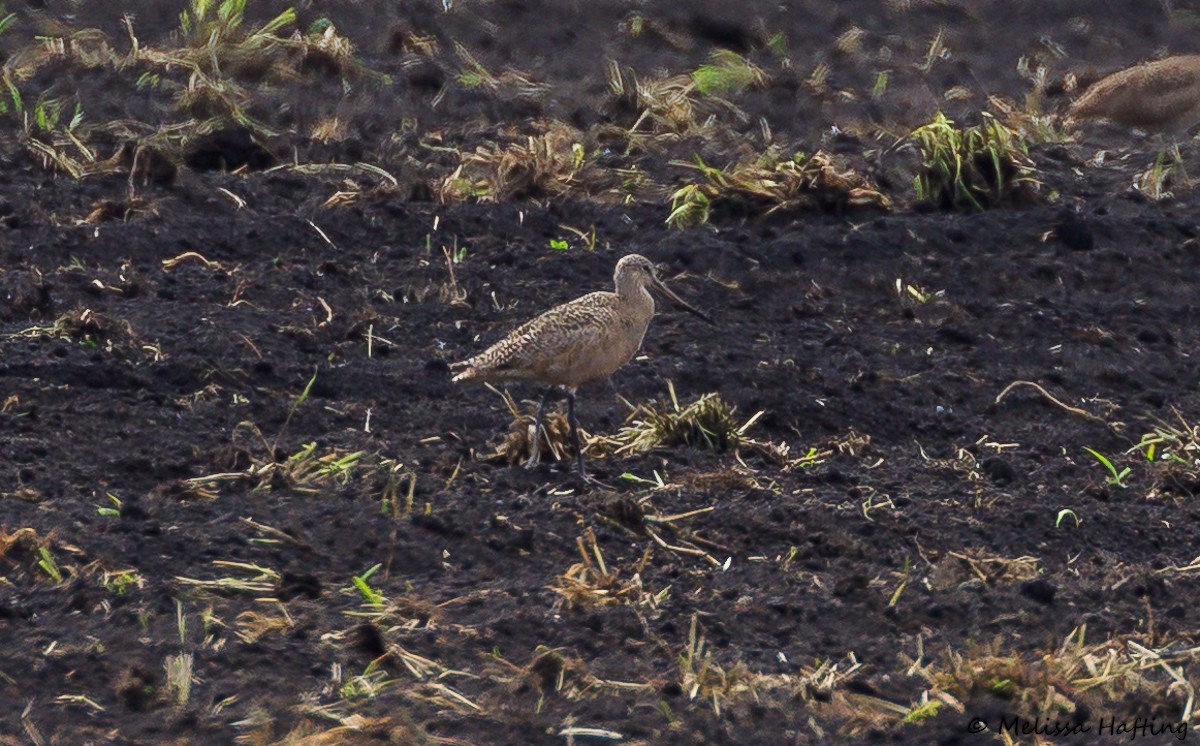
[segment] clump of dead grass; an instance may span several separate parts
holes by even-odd
[[[616,434],[606,439],[604,445],[615,455],[633,455],[647,453],[655,449],[682,446],[720,451],[749,447],[777,460],[786,460],[788,449],[786,444],[775,444],[751,439],[745,434],[764,413],[760,411],[739,425],[735,417],[736,408],[728,404],[716,393],[704,394],[685,406],[680,406],[673,384],[668,380],[669,404],[654,401],[630,406],[632,411],[625,426]]]
[[[8,557],[12,553],[31,553],[47,542],[40,536],[36,530],[30,527],[24,527],[11,532],[5,528],[0,530],[0,558]]]
[[[633,565],[631,575],[622,579],[620,569],[609,564],[605,559],[597,542],[593,530],[589,527],[582,536],[577,537],[577,546],[581,561],[570,566],[548,589],[556,593],[568,608],[596,608],[624,604],[639,607],[656,608],[665,597],[666,589],[657,594],[646,591],[640,575],[652,556],[648,547],[638,562]]]
[[[694,74],[639,78],[632,70],[622,68],[615,62],[610,62],[608,75],[610,94],[609,108],[621,125],[616,129],[632,150],[653,151],[660,143],[676,141],[688,137],[711,138],[729,134],[728,128],[717,126],[718,118],[724,115],[743,123],[749,121],[749,115],[719,93],[733,92],[750,85],[760,85],[765,79],[762,72],[745,62],[731,63],[727,57],[724,63],[699,68]]]
[[[1004,124],[1031,144],[1064,142],[1071,139],[1071,132],[1064,125],[1061,117],[1045,108],[1046,91],[1050,87],[1049,68],[1043,64],[1033,64],[1030,57],[1021,56],[1016,65],[1017,74],[1029,83],[1030,87],[1020,104],[999,96],[989,96],[988,101],[990,106]]]
[[[1087,643],[1085,624],[1072,631],[1060,646],[1034,658],[1004,651],[999,640],[991,644],[971,646],[966,652],[948,651],[941,662],[925,664],[913,660],[910,671],[924,678],[931,686],[905,722],[914,722],[935,716],[944,705],[964,713],[963,701],[984,694],[1008,700],[1019,715],[1032,720],[1036,717],[1053,718],[1080,712],[1112,712],[1131,697],[1160,699],[1178,706],[1179,720],[1187,723],[1193,717],[1195,681],[1185,677],[1185,665],[1200,658],[1200,647],[1154,646],[1146,637],[1117,637],[1101,643]]]
[[[831,155],[819,151],[810,157],[800,153],[786,159],[774,148],[750,160],[742,161],[724,169],[707,165],[698,156],[694,164],[679,162],[673,164],[697,171],[701,178],[686,184],[671,195],[671,211],[666,222],[677,229],[707,223],[713,210],[719,207],[741,214],[756,216],[766,216],[781,211],[811,209],[840,213],[855,208],[891,209],[891,201],[874,186],[869,179],[851,169],[839,168]]]
[[[247,0],[189,0],[183,7],[176,32],[161,45],[145,45],[135,34],[132,16],[124,19],[130,50],[118,52],[108,35],[99,29],[70,30],[60,25],[34,43],[14,50],[3,63],[2,76],[6,92],[0,114],[14,117],[21,125],[22,142],[49,168],[62,171],[77,178],[127,167],[128,153],[148,145],[165,152],[178,152],[187,138],[210,132],[231,121],[266,136],[272,129],[249,114],[249,107],[259,89],[296,79],[308,71],[325,71],[345,77],[364,74],[387,81],[361,64],[350,41],[328,19],[322,18],[306,29],[295,29],[296,11],[288,7],[260,25],[250,25],[245,16]],[[169,125],[119,120],[103,123],[86,123],[78,96],[54,97],[28,90],[28,83],[40,70],[51,64],[87,69],[104,69],[136,80],[137,90],[168,99],[170,107],[188,119]],[[107,157],[97,151],[115,143],[115,151]]]
[[[129,196],[121,199],[111,199],[107,198],[96,201],[87,215],[82,222],[89,224],[94,224],[113,221],[125,222],[140,217],[157,214],[157,209],[146,199],[136,196]]]
[[[498,74],[493,73],[461,44],[456,42],[454,47],[462,65],[456,77],[458,84],[469,89],[477,89],[506,98],[524,99],[537,99],[551,89],[551,85],[535,81],[530,75],[519,70],[508,68]]]
[[[673,395],[670,407],[656,403],[637,404],[631,417],[632,422],[613,437],[618,455],[647,453],[656,448],[682,445],[720,451],[727,450],[739,443],[742,433],[733,416],[735,410],[715,393],[708,393],[682,408]]]
[[[237,76],[249,73],[262,74],[273,50],[284,42],[279,32],[296,22],[296,11],[292,8],[287,8],[258,28],[247,28],[245,21],[246,0],[190,0],[179,16],[176,55],[179,60],[191,63],[204,72],[213,73],[225,72]]]
[[[722,705],[727,701],[752,692],[754,677],[740,662],[731,666],[722,666],[714,659],[703,632],[699,627],[697,615],[693,614],[691,619],[687,644],[679,657],[680,685],[691,701],[699,698],[710,702],[716,715],[720,717]]]
[[[534,415],[523,412],[511,395],[488,384],[488,388],[501,397],[512,418],[508,429],[487,459],[504,463],[510,466],[527,460],[535,447],[540,449],[540,458],[561,461],[573,458],[569,422],[565,414],[558,411],[547,411],[543,419],[541,437],[535,445],[532,438],[535,421]],[[580,437],[585,453],[591,452],[596,455],[598,440],[589,434],[581,426]]]
[[[819,709],[834,709],[845,712],[862,709],[850,704],[841,688],[857,675],[861,666],[852,652],[842,661],[818,661],[813,665],[798,666],[794,674],[765,674],[750,670],[740,661],[727,666],[715,660],[696,615],[692,614],[687,643],[678,657],[680,686],[689,699],[709,702],[718,718],[726,707],[748,699],[760,704],[770,702],[779,706],[799,700]]]
[[[98,346],[114,334],[122,334],[133,338],[132,327],[126,322],[86,308],[79,308],[64,314],[56,319],[53,330],[57,336],[74,340],[92,346]]]
[[[540,132],[507,142],[494,142],[479,146],[474,151],[461,153],[459,166],[441,181],[435,190],[440,202],[449,203],[471,199],[488,202],[594,195],[613,187],[617,180],[608,177],[588,154],[584,134],[561,122],[549,122]]]
[[[406,708],[384,716],[365,716],[359,713],[346,714],[327,708],[320,708],[307,703],[300,708],[307,720],[291,726],[285,733],[278,729],[284,726],[268,713],[258,708],[252,709],[249,716],[236,724],[249,730],[236,738],[236,743],[245,746],[359,746],[365,742],[383,744],[420,744],[431,742],[431,738]],[[288,712],[288,718],[279,718],[290,724],[296,715]],[[450,739],[434,739],[444,741],[451,744]]]
[[[966,582],[977,582],[991,585],[1025,581],[1037,578],[1041,571],[1037,558],[1030,556],[1011,558],[992,555],[980,550],[965,550],[961,552],[948,552],[934,565],[929,581],[931,586],[936,589],[945,589],[957,586]]]
[[[306,443],[290,454],[280,448],[280,443],[294,417],[310,396],[318,376],[314,373],[301,393],[292,401],[283,424],[272,440],[268,440],[257,425],[249,421],[242,421],[233,429],[231,445],[224,457],[226,471],[189,479],[182,482],[185,490],[214,494],[222,482],[249,485],[252,490],[263,491],[284,488],[306,493],[317,493],[325,489],[348,484],[360,464],[364,451],[350,452],[336,448],[322,449],[314,442]]]
[[[74,341],[89,347],[122,353],[138,348],[139,339],[128,321],[86,308],[76,308],[58,316],[52,325],[30,327],[14,333],[13,337],[49,337]],[[141,349],[151,352],[155,357],[161,357],[161,349],[156,345],[142,344]],[[109,286],[103,286],[107,289],[114,289]]]

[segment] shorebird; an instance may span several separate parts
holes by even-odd
[[[1135,129],[1169,138],[1178,138],[1200,123],[1200,55],[1181,55],[1143,63],[1114,73],[1091,85],[1067,110],[1067,123],[1103,119],[1127,128]]]
[[[630,254],[618,261],[614,274],[615,292],[593,292],[553,308],[522,325],[480,354],[449,366],[459,372],[452,378],[454,382],[506,382],[527,381],[547,385],[536,410],[532,451],[526,467],[534,467],[540,459],[539,441],[546,407],[555,392],[568,400],[568,421],[576,454],[576,469],[581,480],[587,481],[575,408],[576,390],[584,383],[607,378],[636,355],[655,310],[655,303],[650,291],[655,291],[711,324],[712,319],[679,297],[658,279],[654,264],[640,254]]]

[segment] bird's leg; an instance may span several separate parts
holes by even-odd
[[[621,403],[621,398],[620,393],[616,386],[612,376],[609,376],[606,380],[611,390],[612,398],[608,411],[608,415],[615,421],[617,421],[617,405]]]
[[[575,409],[576,397],[574,389],[566,389],[566,395],[568,402],[568,420],[571,432],[573,445],[576,451],[576,466],[579,477],[586,482],[588,478],[584,466],[583,454],[578,422]]]
[[[592,487],[597,487],[609,491],[616,491],[613,487],[587,474],[585,469],[580,432],[577,417],[575,411],[575,390],[565,388],[564,393],[568,401],[568,418],[574,447],[576,451],[576,471],[581,483],[581,488],[585,490]]]
[[[532,468],[540,462],[540,437],[543,427],[544,416],[546,407],[555,389],[552,387],[546,389],[538,404],[535,416],[534,430],[530,445],[531,451],[530,457],[525,464],[525,468]]]

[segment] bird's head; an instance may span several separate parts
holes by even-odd
[[[711,324],[715,323],[710,317],[685,301],[668,288],[658,277],[658,268],[647,258],[638,254],[631,254],[622,258],[617,265],[613,276],[618,293],[635,292],[645,289],[660,294],[682,308]]]

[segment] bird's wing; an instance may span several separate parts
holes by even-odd
[[[483,371],[527,370],[531,372],[541,372],[565,357],[570,357],[599,343],[604,330],[616,322],[616,312],[606,293],[593,293],[554,308],[525,323],[479,355],[466,361],[468,367]]]

